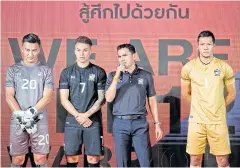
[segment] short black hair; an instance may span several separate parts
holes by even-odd
[[[199,43],[199,39],[202,37],[212,37],[213,43],[215,43],[215,38],[214,34],[210,31],[208,30],[204,30],[206,31],[202,31],[198,36],[198,41]]]
[[[122,44],[117,47],[117,51],[123,48],[126,48],[133,54],[137,53],[136,52],[135,47],[131,44]]]
[[[92,46],[92,42],[91,39],[87,38],[89,37],[84,36],[80,36],[75,40],[75,44],[80,43],[88,44],[88,45]]]
[[[22,44],[25,42],[34,43],[38,43],[40,47],[41,43],[41,42],[40,38],[35,34],[31,33],[26,35],[25,35],[22,40]]]

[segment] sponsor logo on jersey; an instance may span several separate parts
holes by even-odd
[[[221,71],[219,69],[215,69],[214,72],[215,76],[220,76]]]
[[[95,81],[95,74],[90,74],[89,77],[89,79],[87,80],[91,81]]]
[[[75,79],[75,76],[71,76],[71,79]]]
[[[138,84],[143,85],[144,83],[144,82],[143,78],[138,78]]]

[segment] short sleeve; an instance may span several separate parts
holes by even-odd
[[[226,64],[225,68],[226,66],[224,76],[224,82],[225,86],[230,84],[235,83],[234,73],[232,67],[231,69],[231,65],[230,67],[226,62],[225,66]]]
[[[13,84],[15,84],[14,79],[14,75],[12,67],[9,67],[6,74],[6,82],[5,80],[6,84],[5,82],[6,87],[13,87],[13,89],[15,85]]]
[[[191,80],[189,75],[190,73],[190,69],[192,69],[188,66],[190,66],[188,62],[187,64],[184,65],[181,70],[181,81],[186,82],[190,82]]]
[[[155,90],[153,77],[150,73],[148,76],[147,94],[147,97],[151,97],[156,95],[156,91]]]
[[[49,68],[47,72],[46,79],[45,78],[45,83],[44,87],[47,88],[52,88],[53,89],[54,88],[54,84],[53,73],[52,69]]]
[[[102,68],[100,72],[101,73],[99,73],[97,86],[98,90],[104,90],[105,88],[107,77],[106,73]]]
[[[61,73],[59,83],[59,89],[69,89],[70,88],[69,83],[67,70],[63,70]]]
[[[114,74],[112,73],[114,72],[112,72],[108,74],[107,81],[105,86],[105,90],[107,90],[110,86],[112,83]]]

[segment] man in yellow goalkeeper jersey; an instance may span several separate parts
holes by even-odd
[[[210,146],[210,153],[216,156],[218,167],[229,167],[228,156],[231,152],[230,147],[228,129],[226,119],[226,107],[236,98],[236,94],[234,74],[232,68],[225,62],[212,56],[215,44],[215,38],[212,32],[208,31],[202,31],[198,37],[198,51],[199,55],[198,58],[191,60],[182,68],[181,75],[181,82],[182,96],[187,102],[191,103],[191,108],[189,117],[188,136],[186,149],[188,154],[190,154],[190,167],[201,167],[203,152],[204,154],[207,141]],[[226,95],[224,98],[224,87],[226,90]]]

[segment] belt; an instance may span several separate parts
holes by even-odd
[[[139,119],[145,117],[145,115],[117,115],[114,117],[121,119],[134,120]]]

